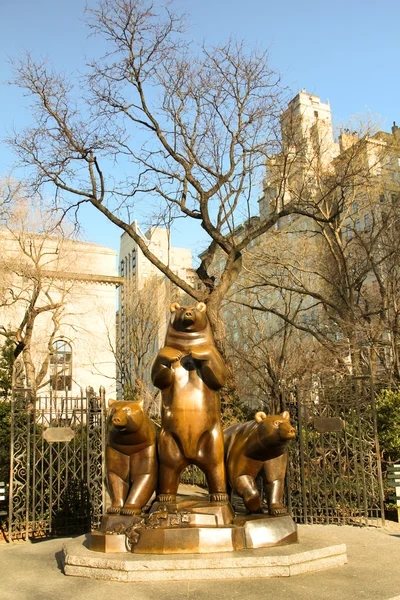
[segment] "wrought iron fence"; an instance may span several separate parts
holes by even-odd
[[[373,383],[369,377],[343,379],[339,382],[335,381],[299,386],[286,396],[292,421],[297,427],[297,439],[291,444],[287,484],[287,505],[295,520],[302,523],[331,523],[364,525],[381,523],[384,519],[383,491]]]
[[[106,412],[103,390],[98,396],[90,388],[78,398],[32,398],[27,390],[16,389],[13,394],[11,417],[11,462],[9,523],[8,527],[10,539],[83,533],[98,524],[105,504],[105,478]],[[299,435],[291,444],[289,465],[286,484],[288,508],[296,521],[302,523],[371,524],[383,519],[383,490],[376,422],[373,382],[367,378],[305,384],[286,390],[286,406]],[[192,466],[183,473],[181,481],[205,486],[205,478],[200,470]]]
[[[59,535],[69,535],[82,533],[97,525],[101,516],[104,499],[105,406],[104,389],[97,395],[89,388],[79,397],[39,397],[33,398],[28,390],[15,389],[13,394],[11,417],[11,462],[9,520],[8,529],[10,539]]]

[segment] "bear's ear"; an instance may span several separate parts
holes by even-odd
[[[285,412],[282,412],[280,416],[282,417],[282,419],[286,420],[290,420],[290,415],[288,411],[283,411]]]
[[[110,398],[108,401],[108,407],[110,407],[117,402],[117,400]]]
[[[207,307],[205,303],[201,302],[199,302],[196,306],[196,310],[200,311],[201,312],[205,312],[207,311]]]
[[[181,308],[179,304],[180,303],[174,302],[170,305],[170,312],[173,313],[180,309]]]
[[[266,413],[260,411],[256,413],[254,419],[255,417],[256,422],[259,423],[262,421],[267,418],[267,417]]]
[[[144,408],[144,399],[143,399],[139,401],[137,401],[137,405],[142,409]]]

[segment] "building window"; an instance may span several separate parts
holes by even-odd
[[[120,274],[123,278],[124,274],[124,270],[125,272],[124,267],[125,265],[123,259],[120,264]]]
[[[50,384],[52,389],[58,391],[64,391],[71,390],[72,384],[72,349],[70,344],[63,340],[56,340],[52,345],[52,349],[50,357]]]
[[[357,219],[355,223],[356,230],[359,231],[361,230],[361,223],[360,219]]]
[[[353,210],[354,212],[358,212],[358,204],[355,200],[353,203]]]
[[[365,231],[370,231],[371,227],[370,216],[369,214],[366,214],[364,218],[365,227]]]

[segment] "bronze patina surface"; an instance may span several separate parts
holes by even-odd
[[[185,467],[191,464],[197,465],[206,475],[211,501],[227,502],[223,434],[221,425],[219,389],[225,384],[227,373],[223,360],[215,346],[206,311],[206,305],[202,303],[189,307],[182,307],[174,302],[170,307],[171,317],[166,336],[165,345],[159,352],[152,367],[152,382],[162,391],[161,430],[158,443],[159,455],[159,501],[169,503],[174,502],[178,487],[180,474]]]
[[[229,482],[233,489],[243,498],[246,507],[252,514],[263,510],[260,495],[255,483],[255,479],[262,469],[266,478],[267,500],[270,515],[274,516],[287,513],[283,503],[284,481],[287,465],[287,444],[295,435],[295,430],[291,425],[289,412],[285,411],[278,415],[267,415],[263,412],[256,413],[254,420],[243,424],[235,424],[229,427],[224,431],[226,464]]]

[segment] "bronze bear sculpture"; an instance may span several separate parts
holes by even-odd
[[[262,469],[266,479],[267,499],[270,514],[274,516],[285,514],[286,510],[283,504],[284,486],[284,481],[287,465],[287,444],[295,435],[295,430],[291,425],[289,412],[285,411],[278,415],[267,415],[263,412],[256,413],[254,420],[241,424],[233,424],[224,431],[225,445],[225,456],[228,479],[230,485],[243,499],[246,507],[251,513],[264,512],[259,492],[255,484],[255,480]]]
[[[224,503],[228,501],[226,490],[226,477],[224,463],[224,441],[220,418],[220,402],[218,390],[225,384],[227,373],[224,362],[215,345],[206,311],[206,305],[200,302],[196,306],[182,307],[176,302],[170,306],[171,317],[166,336],[165,345],[159,352],[152,367],[152,383],[162,391],[161,430],[158,443],[160,467],[159,474],[158,498],[160,502],[175,502],[180,474],[185,467],[190,464],[197,465],[205,474],[209,489],[211,501]]]
[[[156,429],[149,417],[143,412],[143,402],[133,402],[109,400],[110,409],[108,417],[108,441],[106,449],[106,465],[108,485],[112,503],[107,512],[111,514],[134,515],[139,514],[150,498],[157,485],[157,474],[158,468],[156,450]]]

